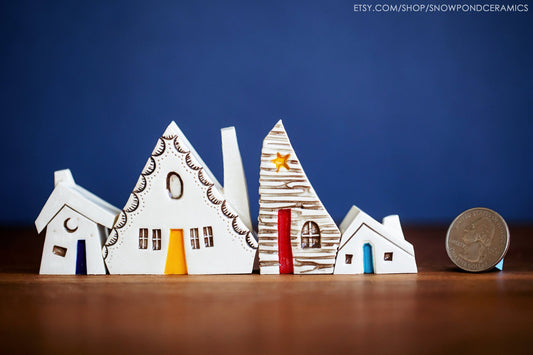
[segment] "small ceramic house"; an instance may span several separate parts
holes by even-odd
[[[357,207],[353,206],[344,219],[340,227],[342,236],[335,266],[334,274],[350,274],[373,273],[380,274],[403,273],[417,273],[417,268],[413,246],[405,240],[398,215],[393,215],[383,218],[383,224],[376,221]]]
[[[225,178],[226,189],[223,189],[176,124],[172,122],[158,141],[142,172],[103,249],[106,264],[111,274],[218,274],[251,273],[257,246],[252,230],[245,179],[234,128],[222,129]]]
[[[258,226],[259,254],[260,273],[265,274],[292,273],[297,274],[333,274],[335,259],[340,239],[340,234],[339,230],[319,199],[309,181],[291,144],[283,125],[281,119],[265,138],[263,144],[260,169],[260,206]]]
[[[102,246],[106,239],[117,215],[121,211],[79,186],[75,184],[70,170],[61,170],[54,173],[54,189],[35,222],[36,228],[39,233],[46,228],[46,234],[40,268],[40,274],[105,274],[106,270],[101,252]]]

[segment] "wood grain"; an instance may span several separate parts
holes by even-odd
[[[406,238],[414,244],[420,272],[414,275],[268,275],[196,276],[37,276],[43,237],[26,228],[0,228],[3,246],[0,250],[0,327],[2,353],[212,353],[253,354],[427,353],[530,353],[533,346],[533,298],[532,227],[511,226],[512,241],[503,272],[476,274],[460,272],[448,260],[444,247],[446,227],[413,227],[405,229]]]
[[[285,257],[282,251],[286,248],[278,243],[278,213],[281,209],[290,211],[290,238],[292,261],[292,269],[294,274],[329,274],[333,273],[336,255],[341,236],[339,229],[323,205],[310,183],[291,144],[281,120],[273,128],[264,139],[261,154],[259,185],[259,209],[258,224],[259,266],[263,274],[280,274],[279,262]],[[313,222],[319,226],[320,239],[319,248],[312,248],[302,247],[303,242],[300,237],[305,222]]]

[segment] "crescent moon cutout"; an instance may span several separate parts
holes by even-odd
[[[64,222],[64,228],[68,231],[66,232],[72,233],[76,232],[78,229],[77,225],[74,229],[73,227],[73,229],[68,226],[68,223],[71,218],[67,218]]]

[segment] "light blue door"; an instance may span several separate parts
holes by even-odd
[[[374,273],[372,250],[372,246],[368,243],[363,244],[363,252],[364,272],[365,274],[372,273]]]

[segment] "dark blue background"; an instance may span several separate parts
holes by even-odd
[[[32,223],[53,188],[53,170],[70,167],[78,183],[122,209],[158,137],[171,120],[175,120],[218,178],[223,181],[219,128],[236,125],[248,180],[253,220],[258,212],[258,169],[262,139],[281,117],[313,186],[334,218],[341,219],[352,203],[379,219],[394,212],[407,222],[448,222],[464,209],[477,206],[493,208],[510,221],[533,221],[532,114],[532,52],[533,24],[530,13],[496,14],[374,14],[353,13],[353,1],[305,1],[288,4],[284,1],[191,2],[179,1],[71,1],[31,2],[16,1],[1,4],[1,99],[2,117],[1,150],[3,154],[1,223]]]

